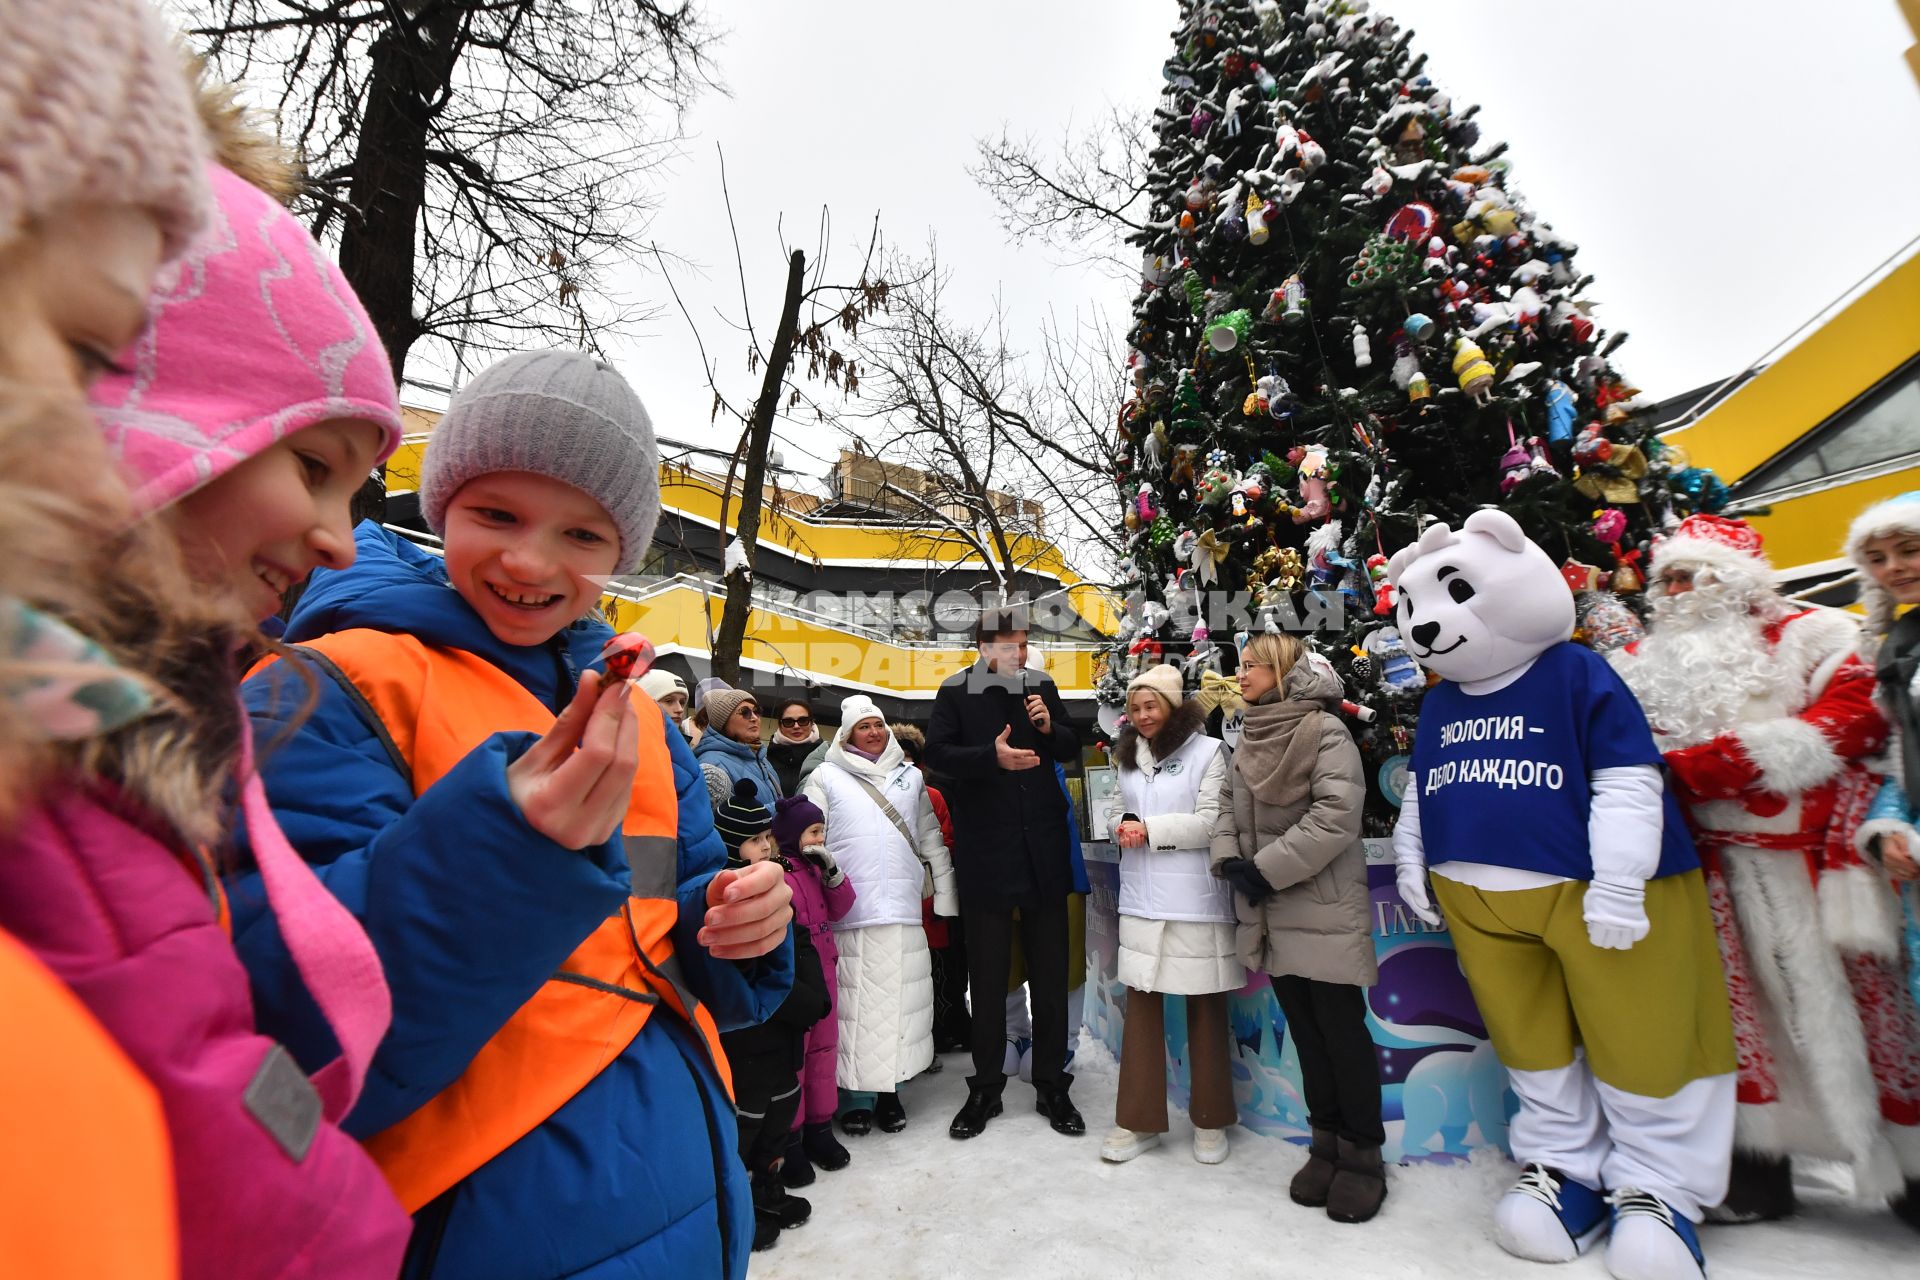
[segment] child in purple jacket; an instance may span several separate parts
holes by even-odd
[[[814,1165],[833,1172],[847,1167],[851,1156],[833,1135],[832,1124],[838,1102],[835,1069],[838,1040],[837,945],[830,924],[844,917],[855,901],[855,888],[825,848],[825,817],[819,808],[802,795],[779,800],[772,833],[788,864],[787,878],[791,888],[795,927],[807,929],[819,954],[833,1012],[807,1031],[802,1104],[780,1174],[788,1187],[801,1187],[814,1182]]]

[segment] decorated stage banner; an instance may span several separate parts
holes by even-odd
[[[1397,897],[1391,848],[1386,840],[1367,840],[1368,872],[1380,982],[1368,992],[1369,1022],[1381,1069],[1386,1160],[1456,1161],[1481,1145],[1507,1149],[1507,1122],[1515,1107],[1505,1074],[1488,1040],[1447,934],[1414,919]],[[1232,1066],[1240,1123],[1251,1130],[1303,1143],[1310,1138],[1296,1054],[1281,1011],[1263,975],[1254,975],[1230,1002],[1230,1024],[1235,1041]],[[1086,850],[1092,892],[1087,903],[1086,944],[1089,970],[1085,1015],[1086,1030],[1119,1056],[1125,991],[1116,978],[1118,869],[1114,847],[1095,845]],[[1170,1097],[1184,1108],[1189,1096],[1184,999],[1165,1001]]]

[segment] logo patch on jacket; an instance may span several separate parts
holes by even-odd
[[[322,1112],[322,1102],[312,1083],[284,1047],[275,1044],[263,1060],[242,1097],[246,1108],[296,1164],[304,1160],[314,1141]]]

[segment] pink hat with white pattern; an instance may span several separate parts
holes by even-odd
[[[223,168],[208,167],[216,202],[211,223],[182,259],[162,271],[150,301],[152,321],[125,359],[126,372],[102,377],[90,393],[104,433],[121,460],[138,509],[149,512],[171,504],[302,428],[335,418],[369,421],[383,430],[382,461],[397,448],[402,434],[398,397],[388,358],[367,314],[338,268],[294,217],[274,199]]]

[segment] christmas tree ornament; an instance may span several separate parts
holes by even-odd
[[[1564,382],[1554,379],[1547,382],[1544,397],[1549,425],[1548,440],[1557,443],[1571,439],[1577,408],[1576,398],[1572,390]]]
[[[1176,446],[1168,472],[1168,480],[1171,485],[1191,485],[1194,480],[1195,463],[1199,450],[1199,445],[1189,443]]]
[[[1191,646],[1186,659],[1182,664],[1187,680],[1204,688],[1207,674],[1220,675],[1222,660],[1219,650],[1212,640],[1209,629],[1202,623],[1195,626],[1191,635]]]
[[[1213,529],[1206,529],[1198,534],[1190,554],[1189,562],[1194,571],[1195,576],[1202,586],[1211,587],[1219,582],[1219,568],[1227,559],[1232,546],[1221,539]]]
[[[1374,595],[1373,613],[1378,616],[1388,616],[1392,614],[1396,605],[1394,588],[1387,578],[1388,557],[1382,553],[1377,553],[1366,558],[1365,565]]]
[[[1359,682],[1370,682],[1374,676],[1374,666],[1371,656],[1363,645],[1353,645],[1348,649],[1352,656],[1348,667],[1354,679]]]
[[[1556,479],[1560,479],[1560,474],[1548,457],[1543,440],[1537,436],[1528,438],[1526,445],[1528,452],[1528,475]]]
[[[1409,315],[1403,325],[1403,330],[1407,337],[1416,343],[1422,341],[1433,332],[1434,322],[1424,314],[1416,312]]]
[[[1270,235],[1270,230],[1267,219],[1270,207],[1257,193],[1249,193],[1244,210],[1247,240],[1255,246],[1265,245]]]
[[[1152,522],[1150,530],[1151,545],[1157,550],[1166,547],[1172,540],[1175,535],[1175,528],[1171,519],[1164,515],[1159,515]]]
[[[1326,449],[1317,445],[1311,449],[1297,445],[1288,455],[1288,460],[1297,470],[1302,504],[1292,516],[1294,523],[1299,524],[1323,520],[1330,514],[1331,505],[1328,493],[1328,477],[1329,461]]]
[[[1189,269],[1182,277],[1182,287],[1192,313],[1196,317],[1203,316],[1206,297],[1206,288],[1198,273]]]
[[[1384,235],[1397,242],[1424,247],[1434,234],[1439,222],[1438,216],[1431,206],[1422,202],[1411,202],[1401,207],[1389,220],[1384,229]]]
[[[1308,319],[1308,301],[1306,287],[1300,276],[1296,273],[1287,277],[1279,288],[1274,290],[1267,307],[1267,318],[1291,326],[1300,325]]]
[[[1478,405],[1487,405],[1491,400],[1493,387],[1494,371],[1480,347],[1469,338],[1457,339],[1452,368],[1461,390]]]
[[[1409,115],[1399,127],[1391,132],[1391,143],[1394,160],[1402,164],[1411,164],[1427,159],[1427,130],[1417,115]]]
[[[1148,481],[1141,481],[1135,496],[1135,511],[1140,523],[1145,524],[1152,522],[1158,514],[1158,510],[1153,501],[1153,487]]]
[[[1363,370],[1370,367],[1372,362],[1371,343],[1366,329],[1356,322],[1353,332],[1352,345],[1356,368]]]
[[[1367,635],[1364,645],[1378,670],[1380,685],[1391,694],[1404,694],[1422,692],[1427,685],[1424,673],[1407,649],[1396,627],[1386,626],[1375,629]]]
[[[1143,256],[1142,276],[1145,287],[1156,288],[1163,285],[1172,278],[1177,269],[1177,261],[1172,255],[1164,251],[1147,250]]]
[[[1574,481],[1574,487],[1584,496],[1617,506],[1641,501],[1638,481],[1647,474],[1647,463],[1639,448],[1633,445],[1612,445],[1608,459],[1599,469],[1585,469]],[[1675,476],[1675,490],[1682,489]]]
[[[1576,617],[1587,644],[1598,652],[1607,653],[1638,641],[1645,636],[1645,626],[1637,614],[1616,595],[1603,591],[1592,591],[1580,595],[1576,601]]]
[[[1243,308],[1220,315],[1206,331],[1208,345],[1216,352],[1227,353],[1236,350],[1249,336],[1252,322],[1250,313]]]
[[[1235,484],[1235,478],[1231,472],[1221,468],[1212,468],[1205,471],[1195,489],[1195,499],[1200,505],[1211,508],[1218,508],[1224,504]]]
[[[1214,115],[1202,104],[1194,108],[1190,118],[1190,131],[1196,137],[1204,137],[1211,128],[1214,121]]]
[[[1562,564],[1560,571],[1563,579],[1574,594],[1597,590],[1600,586],[1604,576],[1601,569],[1595,566],[1574,560],[1570,558]]]
[[[1617,545],[1625,534],[1627,526],[1627,519],[1624,513],[1616,508],[1607,508],[1595,511],[1591,528],[1591,532],[1595,539],[1605,544]]]
[[[1501,474],[1499,485],[1501,496],[1506,497],[1519,485],[1528,479],[1531,473],[1530,456],[1526,448],[1515,439],[1507,451],[1503,454],[1498,464]]]
[[[1601,424],[1593,421],[1584,428],[1572,448],[1572,457],[1575,464],[1584,468],[1598,467],[1609,462],[1613,453],[1613,444],[1603,433]]]

